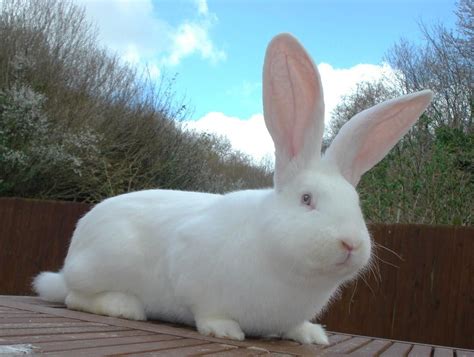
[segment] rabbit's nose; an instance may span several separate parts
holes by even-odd
[[[341,247],[349,252],[351,252],[355,250],[357,250],[360,245],[360,242],[355,242],[351,240],[347,239],[341,239],[340,242]]]

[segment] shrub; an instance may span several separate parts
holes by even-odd
[[[140,71],[99,47],[93,25],[86,20],[84,9],[67,0],[4,0],[0,5],[0,131],[1,157],[0,194],[7,196],[23,196],[96,202],[110,196],[130,191],[151,188],[162,188],[219,192],[246,187],[259,187],[270,182],[270,175],[265,169],[257,167],[241,153],[233,152],[222,138],[184,131],[180,122],[187,114],[187,106],[183,100],[177,100],[173,91],[175,77],[162,77],[159,84],[152,80],[145,71]]]

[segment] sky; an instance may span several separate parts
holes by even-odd
[[[323,84],[326,108],[326,124],[331,118],[331,112],[340,100],[341,96],[350,92],[358,81],[374,79],[391,73],[392,69],[384,62],[384,55],[401,37],[418,44],[421,40],[420,21],[429,26],[440,22],[449,27],[455,27],[456,0],[221,0],[75,0],[85,7],[87,16],[96,23],[100,42],[130,64],[147,69],[156,82],[176,76],[173,86],[177,103],[184,99],[190,109],[187,114],[189,128],[227,136],[234,148],[250,155],[257,161],[271,158],[274,148],[264,125],[261,95],[262,86],[261,77],[265,49],[272,37],[282,32],[291,32],[303,44],[318,66]]]

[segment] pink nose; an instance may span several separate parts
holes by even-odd
[[[358,248],[353,244],[353,242],[346,240],[341,240],[340,242],[342,247],[348,251],[350,252]]]

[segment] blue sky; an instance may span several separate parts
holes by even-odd
[[[330,111],[343,93],[349,91],[358,80],[377,77],[386,69],[382,65],[384,53],[401,37],[416,42],[420,41],[419,21],[431,26],[439,21],[449,27],[455,26],[455,0],[358,0],[253,0],[79,0],[98,27],[102,43],[134,65],[147,66],[158,81],[165,72],[169,75],[178,74],[174,87],[177,97],[185,96],[193,109],[188,118],[195,121],[192,126],[199,130],[210,130],[228,136],[234,146],[244,151],[249,139],[245,132],[264,133],[261,99],[261,72],[265,48],[273,36],[281,32],[291,32],[299,39],[320,67],[328,110],[326,117],[330,118]],[[260,140],[271,146],[267,138]],[[251,155],[261,155],[248,150]],[[253,140],[259,141],[258,134]]]
[[[247,96],[256,83],[260,83],[261,69],[265,47],[270,39],[279,32],[291,32],[301,41],[312,55],[317,63],[323,62],[331,64],[334,68],[349,68],[360,63],[379,64],[389,47],[402,36],[415,41],[419,41],[418,21],[422,20],[429,24],[438,21],[451,25],[455,23],[454,8],[454,1],[403,0],[399,1],[357,1],[353,0],[291,1],[287,0],[243,1],[211,0],[207,2],[209,10],[217,16],[217,20],[210,31],[214,44],[226,53],[226,59],[213,64],[191,56],[184,59],[174,70],[179,74],[178,87],[179,91],[186,92],[195,107],[195,116],[198,118],[211,111],[222,111],[229,115],[245,118],[262,110],[258,91],[250,93],[257,98],[250,100]],[[155,1],[155,13],[169,19],[173,23],[179,23],[181,14],[192,19],[193,11],[189,1],[165,2]]]

